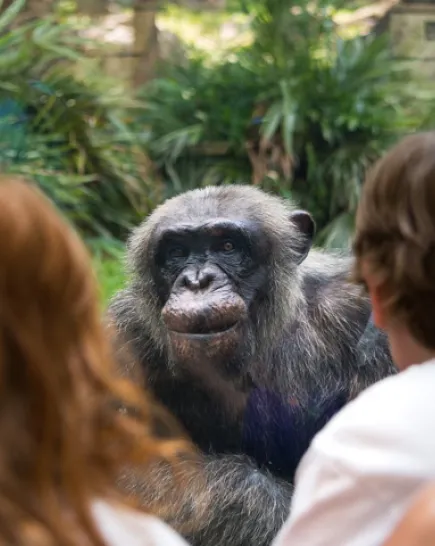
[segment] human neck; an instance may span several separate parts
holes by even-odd
[[[421,364],[430,360],[435,359],[435,351],[422,345],[412,336],[408,329],[403,326],[396,326],[388,331],[388,335],[393,359],[397,367],[402,371],[412,365],[416,365]]]

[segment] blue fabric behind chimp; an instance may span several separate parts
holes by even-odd
[[[258,464],[268,467],[288,478],[292,477],[301,458],[307,449],[313,437],[345,404],[347,400],[347,393],[341,391],[332,395],[319,395],[302,406],[293,403],[284,399],[278,395],[264,389],[254,389],[249,397],[245,412],[243,431],[243,451],[255,459]]]
[[[256,460],[258,464],[267,467],[289,479],[293,478],[294,474],[302,456],[308,448],[314,436],[348,401],[348,392],[344,390],[338,390],[332,393],[318,392],[313,394],[310,399],[302,404],[295,403],[265,389],[254,389],[250,394],[245,411],[242,438],[242,451]],[[360,338],[358,346],[358,354],[365,354],[369,348],[373,346],[373,336],[380,335],[373,321],[373,314],[369,315],[365,329]],[[365,364],[365,358],[361,358],[361,365]]]

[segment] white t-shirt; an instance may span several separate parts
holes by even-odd
[[[160,520],[150,515],[144,514],[127,508],[109,504],[103,501],[95,501],[92,508],[99,529],[103,538],[106,542],[108,546],[188,546],[186,542],[174,531],[168,526]]]
[[[421,365],[411,367],[397,375],[383,380],[364,391],[335,416],[314,439],[297,470],[294,496],[289,517],[274,542],[274,546],[377,546],[382,544],[389,536],[410,505],[419,488],[435,478],[435,359]]]

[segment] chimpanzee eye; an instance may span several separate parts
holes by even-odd
[[[186,250],[183,246],[179,245],[175,245],[175,246],[170,247],[168,251],[168,256],[171,258],[181,258],[186,256],[187,254]]]
[[[233,251],[235,247],[232,241],[226,240],[228,241],[224,241],[222,245],[222,250],[226,252],[229,252]]]

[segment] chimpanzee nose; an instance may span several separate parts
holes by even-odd
[[[206,268],[198,270],[191,270],[184,272],[183,277],[183,282],[186,287],[193,291],[205,289],[215,280],[216,276],[214,272],[211,269]]]

